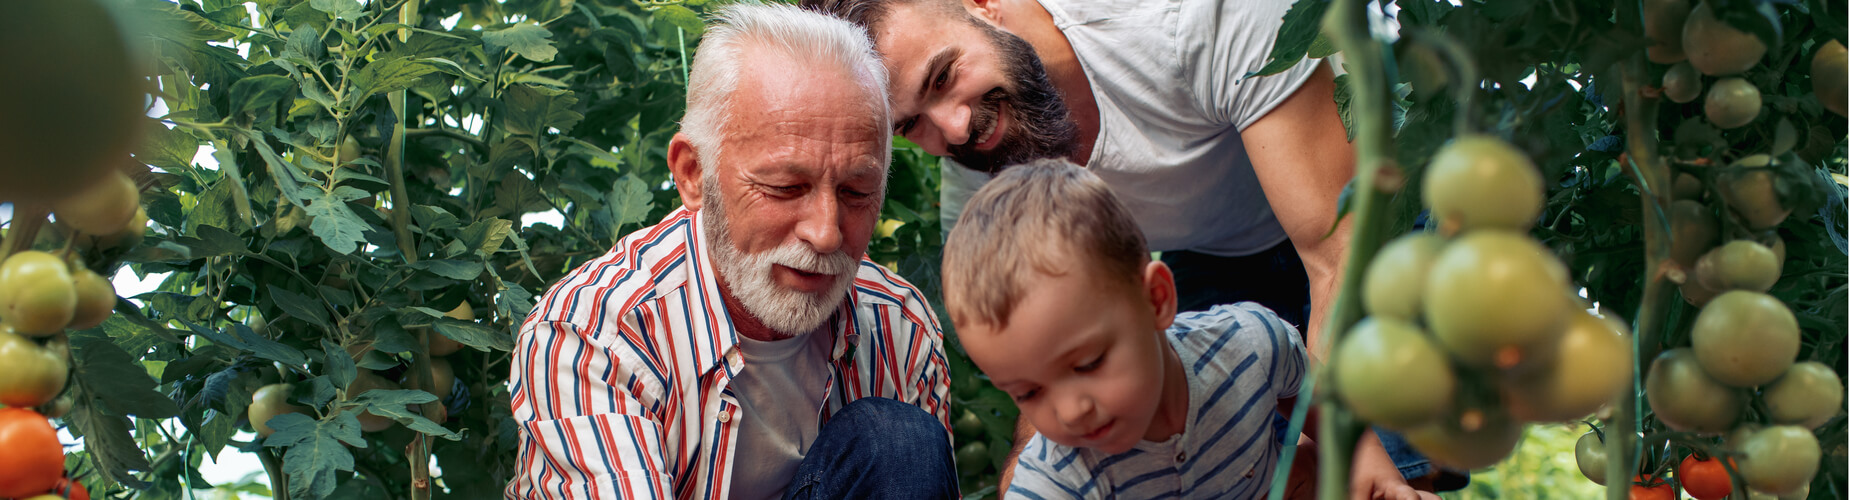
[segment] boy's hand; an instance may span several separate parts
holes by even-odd
[[[1372,430],[1368,430],[1358,439],[1351,478],[1351,497],[1356,500],[1439,500],[1435,494],[1416,490],[1407,483],[1382,446]]]

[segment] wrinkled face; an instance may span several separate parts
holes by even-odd
[[[1026,41],[974,17],[916,2],[894,6],[875,31],[876,45],[888,68],[894,115],[893,132],[918,144],[932,155],[949,156],[970,168],[993,172],[1007,165],[1042,158],[1067,156],[1076,149],[1077,125],[1073,122],[1058,90],[1053,86],[1032,47]]]
[[[1150,434],[1163,392],[1165,344],[1151,301],[1130,284],[1098,278],[1098,273],[1076,265],[1059,277],[1035,273],[1023,286],[1029,291],[1010,313],[1004,328],[978,323],[956,325],[967,353],[998,387],[1015,399],[1022,413],[1043,435],[1062,445],[1097,449],[1112,454],[1125,452]]]
[[[782,69],[747,71],[742,73],[723,132],[722,158],[703,162],[702,212],[720,282],[753,315],[770,328],[786,335],[803,334],[823,324],[843,300],[877,223],[887,168],[882,154],[884,127],[878,109],[867,104],[876,99],[841,72],[809,72],[785,63]]]

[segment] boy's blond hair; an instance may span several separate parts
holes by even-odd
[[[1027,292],[1023,283],[1031,272],[1060,276],[1074,265],[1093,266],[1104,279],[1135,287],[1142,283],[1142,267],[1150,260],[1143,235],[1128,211],[1098,176],[1063,159],[1045,159],[1006,168],[971,197],[945,244],[942,275],[947,309],[954,323],[976,322],[1003,328],[1013,308]]]

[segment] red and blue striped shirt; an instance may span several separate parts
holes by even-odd
[[[732,323],[721,300],[698,214],[680,207],[656,225],[628,235],[609,252],[568,274],[550,289],[521,326],[510,377],[513,410],[520,436],[518,476],[504,490],[508,498],[561,500],[598,498],[701,499],[727,498],[740,409],[727,385],[744,365]],[[836,335],[831,355],[830,394],[820,413],[824,421],[848,402],[865,397],[886,397],[915,405],[937,416],[949,433],[948,375],[940,325],[922,294],[902,278],[864,259],[847,298],[830,323]]]

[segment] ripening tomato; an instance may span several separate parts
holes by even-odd
[[[68,478],[60,478],[48,494],[57,496],[65,500],[89,500],[90,496],[86,489],[82,484],[67,477]]]
[[[0,454],[0,498],[17,498],[49,491],[62,475],[64,462],[63,448],[48,420],[35,412],[19,408],[0,408],[0,448],[6,451]]]
[[[1630,489],[1630,500],[1678,500],[1678,496],[1674,487],[1666,482],[1659,482],[1654,485],[1648,486],[1639,483],[1651,484],[1644,476],[1638,476]]]
[[[1712,456],[1701,460],[1694,454],[1690,454],[1677,467],[1677,477],[1686,492],[1692,497],[1699,500],[1717,500],[1725,497],[1733,491],[1731,479],[1723,463]]]

